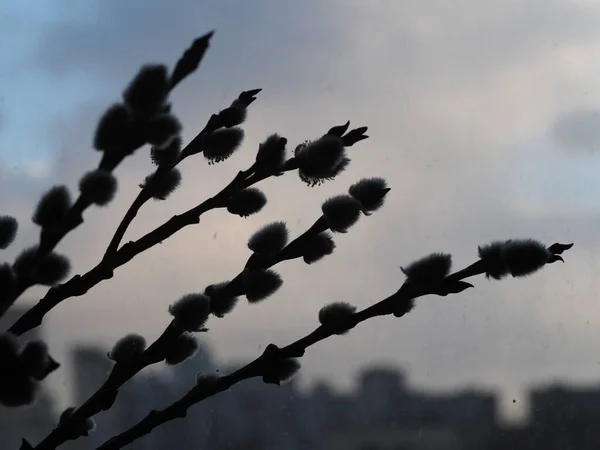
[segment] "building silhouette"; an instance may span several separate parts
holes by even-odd
[[[258,378],[245,381],[191,408],[186,419],[170,421],[126,448],[133,450],[173,450],[183,448],[200,448],[208,450],[297,450],[303,449],[330,450],[537,450],[600,449],[600,433],[595,426],[600,408],[600,384],[586,387],[563,385],[537,386],[530,391],[530,413],[527,421],[519,426],[506,427],[499,425],[496,393],[487,391],[467,390],[435,394],[410,387],[403,371],[391,366],[370,366],[359,372],[356,389],[348,393],[339,393],[323,381],[307,391],[301,391],[293,380],[279,387],[265,384]],[[216,365],[205,345],[201,345],[201,351],[193,358],[175,367],[160,365],[145,370],[126,383],[112,408],[95,416],[97,430],[88,437],[60,446],[68,450],[79,450],[95,448],[112,436],[125,430],[143,418],[152,409],[163,409],[194,386],[197,372],[216,372]],[[30,409],[0,409],[0,437],[3,449],[17,449],[23,436],[35,444],[53,428],[58,418],[50,397],[46,394]],[[97,345],[77,344],[71,351],[74,373],[73,395],[76,403],[81,404],[103,384],[114,364],[107,358],[107,349]],[[220,373],[230,373],[240,366],[221,367]]]

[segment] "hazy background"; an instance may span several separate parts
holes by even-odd
[[[364,176],[385,176],[392,188],[384,210],[362,219],[348,234],[336,236],[337,252],[312,267],[295,260],[277,267],[286,282],[281,290],[265,302],[251,306],[244,301],[224,320],[209,320],[211,345],[221,361],[254,359],[270,341],[283,346],[315,328],[318,308],[331,301],[345,300],[362,308],[394,292],[404,280],[398,267],[433,251],[452,252],[456,269],[475,261],[477,245],[510,237],[535,237],[547,243],[575,242],[565,265],[553,264],[531,278],[498,282],[475,279],[476,288],[456,297],[420,299],[416,310],[402,320],[383,318],[366,322],[346,336],[333,338],[310,349],[303,360],[302,383],[325,377],[346,389],[360,366],[389,360],[405,367],[416,385],[437,389],[476,385],[501,389],[505,396],[505,415],[519,414],[522,390],[532,382],[559,379],[594,383],[599,377],[600,308],[597,289],[600,213],[600,126],[600,5],[591,1],[542,0],[378,1],[336,0],[274,1],[61,1],[27,2],[4,0],[0,5],[0,212],[22,219],[18,244],[2,256],[11,259],[17,248],[37,242],[37,229],[29,220],[38,197],[54,183],[67,183],[75,193],[79,176],[96,165],[100,155],[90,145],[98,117],[119,95],[142,63],[163,62],[171,66],[195,37],[215,28],[213,43],[198,72],[181,84],[173,96],[174,110],[184,122],[186,142],[201,129],[209,115],[228,105],[243,89],[264,88],[248,113],[245,147],[225,163],[209,167],[201,156],[185,161],[183,186],[166,202],[148,202],[127,235],[133,239],[207,197],[253,160],[258,143],[274,131],[288,137],[291,147],[349,119],[354,126],[368,125],[370,139],[351,148],[352,165],[344,175],[322,187],[310,189],[293,173],[261,184],[270,201],[261,214],[245,220],[217,211],[142,255],[84,297],[69,300],[51,312],[45,323],[52,351],[60,357],[75,340],[113,342],[129,331],[154,339],[170,320],[166,307],[182,295],[237,275],[249,254],[244,244],[255,229],[271,220],[287,220],[294,238],[319,216],[321,202]],[[78,274],[96,264],[144,176],[152,169],[146,147],[117,169],[120,187],[117,200],[105,209],[93,208],[85,213],[86,223],[65,239],[58,250],[71,256]],[[51,384],[68,386],[67,370],[52,375]],[[33,288],[27,297],[37,299],[44,292]]]

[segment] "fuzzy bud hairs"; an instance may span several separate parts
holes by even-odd
[[[174,303],[169,308],[169,312],[174,318],[174,325],[188,332],[198,331],[202,331],[204,325],[207,320],[210,313],[210,298],[203,294],[187,294]]]
[[[6,249],[14,240],[16,236],[18,228],[18,224],[17,220],[13,217],[9,216],[0,216],[0,249]]]
[[[95,132],[93,145],[95,149],[108,152],[117,152],[123,150],[125,143],[129,141],[132,130],[132,120],[130,112],[124,104],[116,103],[107,109],[100,119]]]
[[[66,186],[55,186],[45,193],[40,200],[32,218],[32,221],[43,228],[52,228],[60,226],[64,218],[68,212],[71,206],[71,197]]]
[[[250,303],[256,303],[267,298],[278,290],[283,283],[281,276],[275,271],[268,269],[245,269],[243,273],[243,283],[245,292],[247,299]]]
[[[324,232],[306,235],[302,240],[302,252],[305,263],[312,264],[320,260],[324,257],[333,253],[335,248],[335,244],[330,233]]]
[[[514,277],[520,277],[529,275],[534,273],[540,269],[546,264],[555,262],[563,259],[556,255],[573,245],[565,246],[546,248],[544,244],[532,239],[514,239],[516,240],[496,241],[484,246],[478,248],[479,257],[486,266],[486,276],[499,280],[505,276],[510,275]],[[560,250],[555,253],[551,250]]]
[[[349,189],[349,194],[360,202],[362,206],[362,211],[365,215],[369,215],[383,206],[385,196],[391,190],[386,186],[386,181],[382,178],[365,178],[354,184]]]
[[[252,235],[248,243],[248,248],[256,254],[268,256],[273,255],[282,250],[288,242],[288,231],[285,222],[274,222],[265,226]]]
[[[206,286],[204,294],[210,298],[210,303],[211,313],[217,317],[221,318],[233,310],[238,301],[238,297],[227,292],[227,288],[230,282],[230,280]]]
[[[175,365],[179,364],[195,355],[198,349],[198,343],[194,336],[188,333],[184,333],[176,338],[170,345],[166,351],[165,358],[166,365]]]
[[[276,346],[270,343],[265,350],[264,355],[266,357],[266,361],[262,379],[264,383],[279,385],[288,381],[297,373],[301,366],[297,358],[292,358],[280,357],[278,353],[280,349]]]
[[[156,200],[164,200],[177,189],[181,182],[181,175],[178,169],[172,167],[172,169],[159,175],[155,172],[152,174],[147,176],[144,182],[140,186],[140,188],[148,190],[148,195]]]
[[[271,134],[264,142],[260,144],[256,159],[255,165],[257,172],[261,172],[266,174],[275,175],[281,173],[285,160],[285,158],[287,139],[276,134]]]
[[[68,275],[70,268],[69,260],[64,256],[53,252],[39,256],[37,260],[37,267],[36,264],[37,246],[33,246],[23,251],[16,259],[13,265],[13,269],[17,277],[28,280],[35,284],[51,286],[61,281]],[[32,270],[35,266],[35,270]]]
[[[151,148],[151,159],[154,164],[158,166],[165,165],[174,166],[178,160],[181,152],[182,141],[180,137],[176,137],[166,146],[161,147],[155,146]]]
[[[146,348],[146,340],[140,335],[131,333],[118,340],[108,354],[108,358],[118,363],[131,361],[143,353]]]
[[[154,65],[146,65],[142,67],[126,89],[123,94],[123,99],[125,103],[136,116],[147,117],[157,114],[163,107],[169,92],[169,81],[167,66],[160,64]]]
[[[356,312],[356,307],[345,302],[334,302],[323,307],[319,312],[318,318],[321,325],[335,331],[333,332],[340,335],[347,333],[353,326],[353,324],[349,323],[349,318]]]
[[[298,146],[295,151],[295,158],[298,165],[300,179],[310,186],[319,185],[334,178],[345,169],[350,160],[346,156],[343,142],[341,138],[331,135],[326,135],[315,141],[306,143]]]
[[[220,377],[218,375],[201,372],[197,374],[196,379],[196,385],[201,388],[208,389],[209,389],[218,381]]]
[[[451,255],[442,253],[433,253],[408,265],[407,267],[401,268],[402,272],[407,276],[407,281],[420,291],[427,291],[434,288],[450,273],[451,265]]]
[[[172,114],[168,113],[164,113],[156,116],[149,120],[145,125],[145,136],[147,141],[152,145],[160,147],[166,147],[175,139],[176,139],[181,131],[181,124],[177,118]]]
[[[116,177],[110,172],[102,169],[98,169],[89,172],[83,176],[79,183],[79,187],[81,194],[89,199],[93,203],[99,206],[105,206],[113,200],[117,189],[117,182]]]
[[[361,203],[356,199],[349,195],[338,195],[325,201],[322,206],[322,211],[329,227],[333,232],[346,233],[350,227],[358,221],[362,207]]]
[[[221,122],[224,127],[229,128],[242,124],[245,120],[247,115],[247,105],[239,99],[235,99],[229,107],[221,111],[218,116]]]
[[[76,439],[80,437],[87,437],[89,433],[95,430],[96,426],[95,421],[91,418],[85,418],[75,423],[70,423],[71,416],[75,413],[76,409],[75,407],[67,407],[60,416],[58,425],[61,426],[68,426],[71,432],[70,439]]]
[[[256,188],[247,188],[233,194],[230,198],[227,205],[227,209],[229,213],[238,215],[241,217],[247,217],[260,211],[267,203],[267,199],[263,192]]]
[[[208,160],[210,164],[221,162],[229,158],[240,146],[244,137],[244,133],[242,129],[238,127],[233,127],[214,131],[202,137],[201,145],[198,151],[202,151],[204,155]]]

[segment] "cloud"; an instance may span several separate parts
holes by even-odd
[[[581,109],[583,110],[574,111],[567,113],[557,119],[553,126],[553,135],[558,142],[568,151],[589,153],[592,152],[597,152],[600,147],[600,110],[594,109]]]
[[[75,190],[78,178],[97,163],[99,155],[89,149],[95,124],[102,111],[115,100],[141,63],[163,61],[171,65],[194,37],[215,28],[214,42],[201,68],[174,93],[174,109],[185,125],[184,138],[189,141],[212,113],[228,105],[244,88],[264,87],[249,115],[245,147],[227,163],[208,167],[200,156],[183,164],[183,184],[170,201],[146,204],[126,238],[134,238],[207,197],[252,162],[258,143],[273,131],[283,134],[293,146],[349,119],[354,126],[368,125],[371,138],[351,149],[352,164],[338,181],[310,190],[292,174],[263,183],[269,202],[261,216],[243,220],[217,211],[117,270],[113,279],[94,288],[85,297],[68,300],[47,317],[50,331],[69,325],[69,335],[52,332],[53,345],[66,348],[72,339],[102,339],[111,343],[127,332],[141,332],[151,340],[169,320],[166,308],[177,296],[235,276],[247,259],[246,240],[264,222],[287,219],[294,236],[306,229],[320,215],[320,203],[363,176],[385,176],[392,189],[384,210],[362,220],[346,235],[336,236],[337,252],[312,268],[295,261],[281,265],[285,284],[279,294],[259,305],[243,305],[229,317],[209,323],[216,352],[224,358],[253,359],[267,343],[286,344],[313,329],[320,306],[339,299],[364,307],[394,292],[404,280],[398,267],[434,250],[453,252],[457,269],[474,261],[477,245],[501,238],[535,237],[549,244],[561,240],[577,242],[564,266],[553,266],[530,279],[491,283],[476,279],[476,290],[459,297],[424,299],[413,313],[398,322],[386,317],[308,351],[303,373],[348,381],[361,363],[385,358],[408,366],[417,383],[444,387],[474,380],[506,387],[560,372],[577,378],[590,374],[595,332],[585,321],[597,314],[594,253],[599,248],[592,166],[552,147],[557,127],[568,142],[594,141],[589,105],[600,103],[593,56],[600,48],[598,8],[593,3],[552,1],[516,2],[436,1],[379,2],[377,9],[358,1],[259,2],[179,2],[176,7],[161,1],[108,2],[94,2],[82,10],[41,21],[36,45],[24,52],[7,85],[27,90],[34,85],[58,110],[40,108],[37,96],[4,105],[4,116],[35,111],[40,128],[7,121],[2,131],[15,143],[27,134],[27,144],[47,151],[30,155],[46,171],[33,177],[1,168],[0,189],[15,193],[0,206],[26,220],[40,194],[53,183],[65,182]],[[61,247],[83,272],[95,264],[144,177],[152,168],[145,148],[118,168],[119,197],[109,208],[87,210],[85,225],[67,237]],[[20,242],[35,241],[37,229],[27,226]]]

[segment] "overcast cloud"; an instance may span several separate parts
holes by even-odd
[[[137,258],[83,298],[69,299],[47,317],[46,332],[55,352],[67,351],[73,340],[113,342],[127,332],[139,332],[151,339],[169,322],[166,306],[181,295],[237,275],[248,256],[245,241],[258,226],[272,220],[286,220],[295,236],[318,218],[321,202],[363,176],[384,176],[392,188],[386,207],[337,238],[337,252],[314,267],[291,261],[279,267],[286,283],[278,294],[257,306],[242,305],[224,320],[210,320],[210,342],[221,360],[254,358],[267,343],[286,344],[315,328],[317,310],[328,301],[346,300],[362,308],[394,292],[404,280],[398,267],[433,251],[450,251],[458,268],[475,261],[477,245],[501,238],[532,237],[548,242],[576,242],[564,265],[552,265],[529,279],[500,282],[475,279],[476,288],[458,297],[420,299],[417,309],[401,321],[385,318],[366,322],[347,336],[331,339],[308,351],[303,368],[303,381],[325,376],[346,387],[363,364],[386,361],[404,366],[413,384],[444,389],[476,383],[512,393],[533,382],[562,378],[591,382],[599,377],[600,307],[598,300],[600,193],[599,105],[600,6],[591,1],[409,0],[404,1],[312,0],[300,2],[258,1],[96,1],[76,3],[54,0],[34,9],[14,0],[0,5],[0,26],[4,31],[0,68],[0,211],[18,216],[23,224],[19,245],[35,243],[37,230],[28,221],[36,199],[52,184],[65,182],[75,189],[79,176],[97,163],[99,156],[90,147],[96,121],[144,62],[173,63],[195,37],[215,28],[213,43],[198,72],[181,84],[174,96],[174,109],[184,124],[186,141],[199,131],[210,114],[223,108],[244,89],[264,88],[249,114],[245,148],[224,164],[210,167],[199,157],[184,163],[184,184],[168,202],[147,204],[127,235],[133,238],[202,200],[252,161],[259,141],[276,131],[295,145],[349,119],[354,126],[368,125],[371,138],[351,149],[352,167],[334,182],[310,190],[291,174],[262,184],[270,200],[262,214],[243,221],[218,211]],[[71,256],[79,272],[94,266],[151,165],[145,148],[119,168],[119,198],[107,209],[88,210],[85,225],[67,237],[59,249]]]

